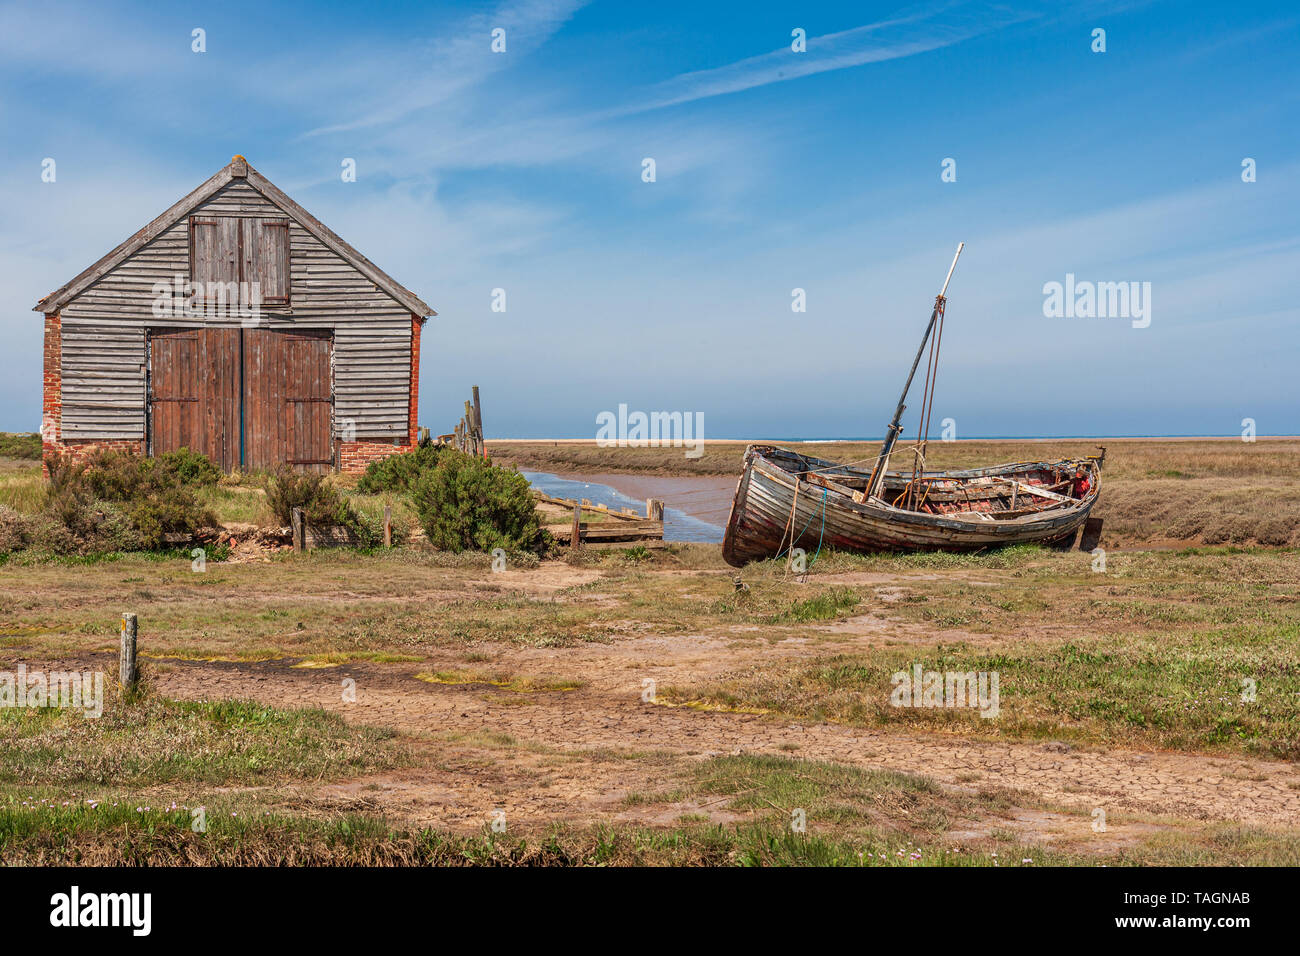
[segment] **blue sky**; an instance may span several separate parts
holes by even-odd
[[[488,437],[594,437],[597,413],[618,408],[704,412],[706,438],[869,436],[881,434],[957,241],[968,244],[951,286],[935,418],[952,417],[962,435],[1237,434],[1248,416],[1263,434],[1300,434],[1300,233],[1300,10],[1280,4],[956,2],[815,4],[548,2],[490,4],[0,4],[0,429],[36,430],[40,417],[41,318],[31,307],[239,153],[437,311],[423,335],[420,423],[448,431],[473,383],[481,386]],[[1043,285],[1078,280],[1151,282],[1151,325],[1139,329],[1126,318],[1045,318]],[[40,182],[43,158],[57,160],[57,182]],[[343,158],[356,159],[357,182],[340,180]],[[792,289],[805,289],[807,312],[791,312]],[[205,29],[207,52],[192,53],[192,29]],[[494,288],[506,289],[506,313],[490,310]],[[1242,159],[1255,160],[1257,181],[1242,182]],[[791,50],[793,29],[806,31],[806,53]],[[505,29],[506,52],[490,49],[495,27]],[[956,181],[941,181],[944,159],[956,160]],[[656,181],[641,180],[645,157],[656,160]],[[1106,52],[1092,52],[1096,28],[1105,29]]]

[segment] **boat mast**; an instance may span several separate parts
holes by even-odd
[[[867,489],[866,498],[877,496],[888,466],[888,460],[898,436],[902,432],[901,419],[906,407],[905,403],[915,374],[929,338],[946,301],[946,291],[965,243],[960,241],[940,294],[936,298],[934,308],[907,379],[891,422],[888,427],[881,454],[878,458]]]

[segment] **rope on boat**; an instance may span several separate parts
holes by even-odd
[[[821,528],[817,550],[809,567],[815,562],[820,553],[824,537],[825,521],[827,502],[828,489],[823,489],[823,496],[821,504]],[[795,542],[801,539],[813,520],[811,515],[804,527],[798,534],[791,537],[789,548],[783,548],[773,556],[773,560],[779,559],[784,554],[793,549]],[[794,514],[792,506],[792,515],[788,527],[792,527]],[[784,532],[782,540],[784,541]]]

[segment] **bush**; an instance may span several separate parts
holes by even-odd
[[[207,456],[184,448],[164,453],[159,457],[165,466],[175,471],[180,480],[188,484],[207,486],[215,485],[223,475],[220,470]]]
[[[341,495],[334,486],[326,482],[326,475],[319,473],[296,472],[283,464],[272,475],[266,486],[267,503],[276,519],[281,525],[290,525],[294,508],[303,508],[306,521],[316,525],[331,525],[341,523],[338,519],[349,510]]]
[[[440,448],[431,444],[422,444],[410,451],[370,463],[356,486],[358,491],[371,494],[390,492],[406,493],[410,491],[424,472],[437,466],[441,452]]]
[[[0,506],[0,554],[6,554],[14,551],[23,550],[30,542],[29,521],[25,516],[7,507]]]
[[[50,478],[46,491],[46,513],[68,532],[77,551],[154,549],[164,546],[167,535],[193,536],[198,530],[218,524],[215,516],[197,500],[184,475],[202,475],[205,469],[196,459],[208,460],[187,452],[178,458],[145,459],[129,452],[102,451],[91,454],[84,462],[53,456],[46,462]],[[68,542],[55,542],[54,550],[62,550]]]
[[[0,505],[0,556],[6,556],[10,553],[32,549],[59,554],[75,554],[83,549],[82,544],[64,525],[48,514],[23,514]],[[100,540],[98,550],[121,550],[110,543]]]
[[[424,472],[411,491],[412,503],[432,547],[457,552],[468,550],[487,551],[499,547],[509,550],[537,550],[542,540],[531,490],[527,480],[515,470],[495,467],[490,462],[452,449],[441,451],[436,467]]]
[[[266,486],[267,502],[277,521],[284,525],[292,524],[292,510],[302,508],[306,524],[319,528],[340,526],[350,529],[357,537],[362,547],[373,547],[382,541],[382,524],[360,517],[335,486],[327,481],[323,473],[295,473],[290,467],[282,465],[273,473]]]

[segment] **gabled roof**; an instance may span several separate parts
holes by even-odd
[[[33,309],[38,312],[53,314],[139,250],[180,221],[233,180],[243,179],[306,230],[368,278],[380,289],[422,319],[437,314],[430,306],[389,276],[294,201],[257,171],[241,156],[237,155],[212,177],[65,285],[41,299]]]

